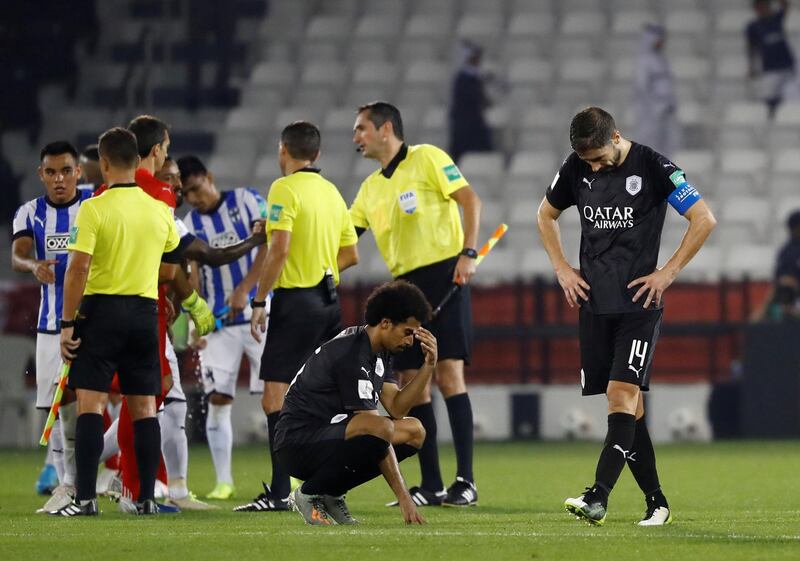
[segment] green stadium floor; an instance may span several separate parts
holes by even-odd
[[[591,527],[569,516],[562,508],[563,498],[577,494],[591,481],[599,445],[580,443],[480,444],[476,450],[476,472],[481,506],[465,509],[423,508],[428,524],[423,527],[405,527],[397,510],[382,506],[393,497],[386,484],[377,480],[351,493],[347,500],[361,527],[306,527],[297,513],[234,513],[229,510],[260,492],[260,480],[268,474],[266,450],[253,446],[234,450],[234,471],[239,498],[220,503],[221,510],[141,518],[116,513],[116,505],[101,499],[102,516],[89,519],[57,519],[33,513],[45,501],[32,492],[43,454],[38,451],[0,451],[0,560],[114,560],[118,559],[259,560],[292,559],[317,561],[363,559],[416,561],[440,559],[492,561],[506,559],[545,560],[709,560],[800,559],[800,441],[772,442],[747,441],[704,445],[670,445],[657,448],[663,486],[673,510],[674,524],[660,528],[640,528],[634,525],[645,509],[641,495],[627,469],[612,495],[608,517],[604,527]],[[190,486],[200,496],[212,487],[213,471],[206,447],[193,447],[190,453]],[[454,469],[452,448],[442,449],[443,471],[450,480]],[[418,482],[416,458],[403,467],[411,485]]]

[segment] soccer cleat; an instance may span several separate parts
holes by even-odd
[[[230,499],[235,497],[235,488],[232,484],[226,483],[218,483],[215,487],[211,492],[206,495],[205,499],[221,500],[225,500]]]
[[[134,503],[136,508],[136,514],[141,516],[144,515],[156,515],[160,513],[160,509],[158,504],[152,499],[142,501],[138,501]]]
[[[53,516],[73,517],[76,516],[96,516],[100,513],[96,499],[94,499],[79,501],[76,499],[61,508],[47,513]]]
[[[98,496],[108,494],[114,480],[119,478],[117,476],[118,472],[117,470],[113,470],[103,467],[97,476],[96,485],[96,493]]]
[[[336,523],[340,525],[353,525],[360,524],[360,522],[352,516],[345,501],[345,496],[336,496],[324,495],[323,498],[325,508]]]
[[[107,488],[104,494],[109,497],[113,500],[118,500],[122,497],[123,493],[123,485],[119,473],[113,477],[109,483]]]
[[[443,506],[456,506],[460,507],[467,506],[476,506],[478,498],[477,488],[474,483],[467,480],[461,477],[456,477],[456,481],[447,489],[447,493],[442,503]]]
[[[289,498],[281,499],[274,497],[268,485],[262,481],[264,492],[260,494],[249,503],[232,508],[234,512],[255,512],[278,511],[290,511]]]
[[[418,506],[442,506],[444,500],[448,493],[443,489],[438,492],[433,492],[417,486],[416,486],[409,489],[409,493],[414,503]],[[386,504],[387,507],[395,507],[399,506],[399,501],[395,500]]]
[[[59,510],[73,502],[76,492],[75,486],[70,485],[58,485],[54,490],[52,495],[42,507],[35,512],[40,513],[50,513],[54,511]]]
[[[576,498],[567,498],[564,503],[564,506],[567,511],[575,515],[578,519],[582,519],[591,524],[596,525],[603,525],[606,517],[606,506],[596,496],[591,488],[586,488],[585,493]]]
[[[176,514],[182,511],[177,505],[156,503],[155,500],[148,500],[135,502],[128,497],[122,496],[119,500],[118,508],[120,512],[125,514],[142,515],[169,514]]]
[[[293,509],[300,513],[307,525],[321,525],[326,526],[335,525],[336,521],[332,517],[325,508],[324,497],[320,495],[308,495],[304,493],[298,488],[290,494],[289,501]]]
[[[58,475],[53,464],[45,464],[37,479],[35,486],[36,493],[40,495],[47,495],[52,494],[59,485]]]
[[[190,492],[187,496],[179,499],[171,498],[167,500],[165,504],[174,506],[182,510],[210,510],[217,509],[217,506],[199,500],[194,493]]]
[[[661,526],[670,524],[672,520],[671,512],[665,497],[660,492],[646,497],[647,508],[644,517],[636,524],[640,526]]]

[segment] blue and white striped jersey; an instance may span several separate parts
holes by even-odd
[[[58,261],[54,268],[55,276],[55,284],[42,284],[37,329],[39,333],[59,333],[63,301],[63,285],[68,259],[67,245],[71,229],[76,217],[81,203],[92,196],[92,191],[79,189],[74,201],[62,204],[51,203],[45,196],[39,197],[24,204],[16,211],[13,221],[13,239],[27,236],[34,239],[34,256],[36,260],[54,259]]]
[[[206,215],[194,209],[185,216],[184,221],[190,233],[203,240],[213,247],[225,247],[236,244],[250,236],[255,222],[266,218],[266,203],[256,190],[249,188],[237,188],[230,191],[223,191],[218,207]],[[257,252],[257,247],[239,259],[229,264],[218,267],[202,266],[200,271],[201,290],[215,316],[226,306],[226,299],[251,268]],[[249,306],[229,324],[239,324],[249,322],[252,310]],[[255,287],[250,294],[251,299],[255,294]]]

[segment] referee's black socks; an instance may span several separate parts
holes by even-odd
[[[134,436],[134,447],[139,475],[140,491],[137,501],[154,500],[154,488],[161,455],[161,444],[160,427],[156,417],[148,417],[133,422]]]
[[[641,490],[650,501],[666,506],[666,500],[661,491],[654,450],[646,422],[646,418],[644,416],[635,422],[635,435],[630,454],[627,459],[627,464]]]
[[[278,411],[267,415],[268,430],[271,464],[272,474],[270,490],[274,498],[279,499],[284,499],[289,496],[291,490],[290,485],[290,474],[282,467],[274,449],[274,436],[276,427],[280,412]]]
[[[77,417],[75,436],[76,486],[76,500],[87,500],[96,498],[96,482],[98,466],[103,447],[103,415],[91,413],[84,413]]]
[[[470,482],[474,482],[473,471],[473,433],[474,433],[472,408],[468,393],[462,393],[445,399],[453,438],[457,464],[457,471],[456,475]]]
[[[603,503],[607,502],[608,494],[616,483],[631,453],[636,429],[636,420],[634,415],[626,413],[610,413],[608,417],[608,433],[596,468],[595,483],[595,492]]]
[[[416,418],[420,421],[426,432],[426,438],[422,447],[419,452],[419,460],[422,478],[420,486],[427,491],[438,492],[444,489],[444,485],[442,480],[439,463],[437,436],[437,426],[432,403],[430,402],[416,406],[410,409],[408,416]]]

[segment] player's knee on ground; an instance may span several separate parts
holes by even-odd
[[[394,434],[394,423],[389,419],[385,417],[374,415],[361,414],[355,416],[348,425],[346,434],[346,438],[350,439],[359,436],[370,435],[384,440],[388,443],[392,442]]]
[[[232,396],[221,394],[214,392],[209,395],[208,400],[210,404],[217,405],[227,405],[232,404],[234,400]]]

